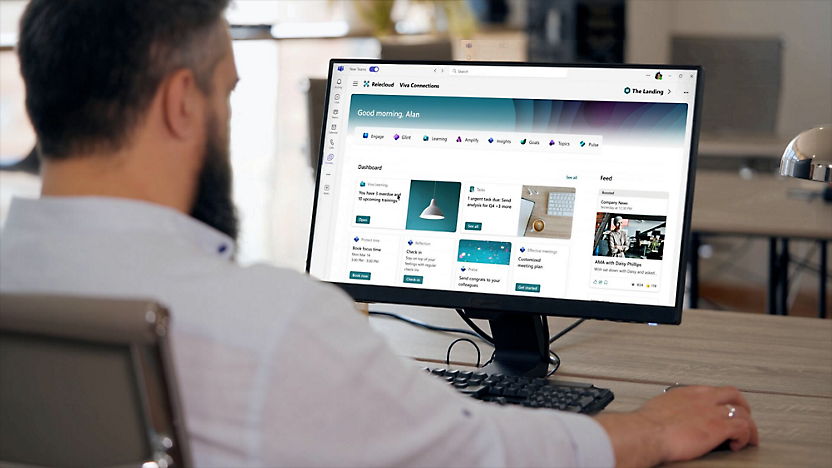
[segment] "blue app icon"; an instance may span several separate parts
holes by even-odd
[[[626,94],[630,94],[631,90],[630,87],[625,87],[624,89],[624,93]]]
[[[338,65],[337,70],[340,72],[344,71],[344,66],[339,66]]]
[[[494,139],[493,141],[493,138],[489,138],[488,141],[489,143],[493,143]]]
[[[424,135],[423,137],[423,141],[427,141],[429,140],[429,136],[428,135]]]
[[[366,138],[364,139],[368,138],[369,134],[365,132],[364,134],[363,132],[363,138]]]

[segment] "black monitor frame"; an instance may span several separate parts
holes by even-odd
[[[692,70],[697,72],[697,78],[690,143],[690,152],[677,281],[677,292],[674,306],[641,305],[610,302],[554,298],[545,298],[414,288],[331,282],[343,289],[358,302],[402,304],[435,307],[462,308],[476,316],[489,319],[495,313],[507,318],[514,316],[519,319],[520,314],[532,314],[536,316],[557,316],[616,321],[679,325],[681,321],[687,260],[690,254],[690,226],[694,189],[701,111],[701,103],[704,84],[704,70],[698,66],[615,64],[549,64],[518,62],[419,61],[401,61],[362,59],[330,59],[326,103],[324,118],[329,114],[330,95],[334,64],[375,64],[459,66],[469,67],[484,66],[570,68],[676,70]],[[310,270],[326,134],[323,121],[322,132],[306,268],[307,274]]]

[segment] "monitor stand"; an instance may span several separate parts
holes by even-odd
[[[541,315],[518,312],[506,312],[483,309],[467,308],[463,310],[470,319],[489,319],[492,336],[494,340],[495,354],[493,361],[481,370],[489,374],[499,374],[529,377],[543,377],[547,375],[550,361],[549,356],[549,340],[548,321]]]

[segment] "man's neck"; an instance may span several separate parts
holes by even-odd
[[[159,190],[152,177],[145,169],[134,167],[133,158],[127,154],[114,153],[110,154],[74,155],[58,160],[45,158],[41,168],[42,187],[41,192],[43,196],[67,197],[72,196],[94,196],[124,198],[146,201],[170,207],[184,213],[189,211],[190,201],[177,196],[175,191]]]

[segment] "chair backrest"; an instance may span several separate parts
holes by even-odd
[[[76,297],[0,294],[0,428],[0,466],[31,467],[191,466],[190,456],[167,336],[169,316],[165,309],[153,301],[98,299]]]
[[[320,154],[320,146],[322,127],[324,123],[324,111],[327,87],[327,79],[315,78],[310,78],[308,82],[307,97],[307,113],[309,133],[309,140],[308,144],[310,160],[310,164],[313,169],[313,176],[316,175]]]

